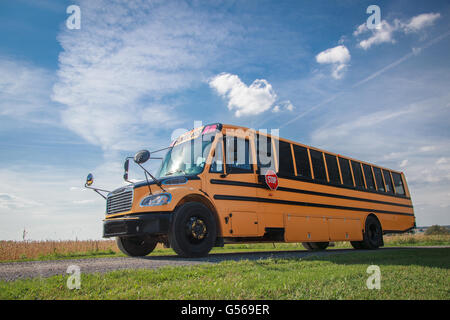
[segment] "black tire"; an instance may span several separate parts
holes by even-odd
[[[363,249],[362,242],[363,241],[352,241],[350,242],[353,248],[359,250],[359,249]]]
[[[309,251],[320,251],[324,250],[329,246],[329,242],[303,242],[302,245]]]
[[[175,212],[168,236],[170,245],[179,256],[186,257],[199,257],[206,256],[211,250],[215,243],[217,235],[217,231],[216,222],[212,212],[207,207],[200,203],[194,202],[190,202],[182,205]]]
[[[379,223],[378,219],[373,216],[368,216],[365,223],[365,231],[363,235],[363,239],[360,243],[362,249],[367,249],[371,250],[378,249],[379,247],[384,245],[383,240],[383,236],[381,224]]]
[[[145,256],[152,252],[155,248],[158,242],[150,236],[135,236],[131,237],[116,237],[116,241],[117,245],[122,252],[127,255],[133,257]]]

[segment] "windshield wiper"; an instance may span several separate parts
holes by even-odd
[[[179,172],[185,174],[186,174],[185,171],[184,171],[180,169],[176,169],[178,170],[171,171],[165,174],[165,176],[169,176]]]

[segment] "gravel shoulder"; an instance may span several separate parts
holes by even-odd
[[[248,252],[242,253],[232,253],[210,254],[209,256],[201,258],[182,258],[175,256],[148,256],[139,258],[123,257],[97,258],[61,260],[37,261],[0,263],[0,280],[7,281],[13,281],[18,279],[37,278],[44,278],[56,275],[62,275],[66,273],[69,266],[74,265],[80,267],[81,273],[103,273],[116,270],[155,269],[166,266],[186,266],[204,264],[216,264],[225,261],[256,260],[274,258],[302,258],[313,255],[317,256],[322,255],[343,254],[357,251],[351,249],[332,249],[320,252],[309,252],[304,250],[292,251]],[[387,250],[429,249],[436,248],[450,248],[450,246],[432,246],[428,247],[394,247],[384,248],[370,252],[376,253]],[[359,250],[356,252],[363,252],[369,250]]]

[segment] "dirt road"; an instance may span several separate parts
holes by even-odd
[[[243,253],[234,253],[212,254],[203,258],[182,258],[175,256],[148,256],[140,258],[121,257],[76,259],[64,260],[39,261],[0,263],[0,280],[11,281],[22,278],[48,277],[60,274],[66,274],[68,267],[72,265],[79,266],[81,273],[102,273],[115,270],[132,269],[154,269],[166,266],[183,266],[203,264],[214,264],[229,260],[235,261],[244,260],[255,260],[273,258],[301,258],[312,255],[322,255],[341,254],[356,251],[352,249],[331,249],[320,252],[310,252],[302,250],[294,251],[249,252]],[[405,250],[413,248],[429,249],[439,247],[393,247],[385,248],[369,252],[375,253],[387,250]],[[357,252],[368,251],[366,250],[360,250]]]

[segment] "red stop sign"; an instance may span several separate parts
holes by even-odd
[[[265,174],[265,181],[268,186],[271,190],[276,190],[278,186],[278,178],[276,174],[273,170],[268,170]]]

